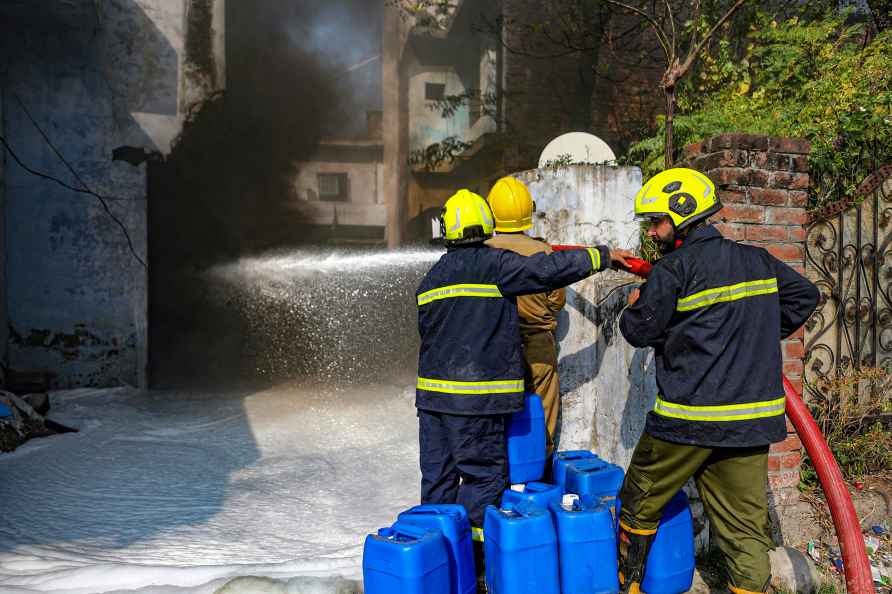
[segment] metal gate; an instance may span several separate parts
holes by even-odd
[[[880,168],[861,183],[853,198],[832,204],[812,214],[806,241],[806,257],[807,275],[819,287],[822,297],[819,307],[806,325],[805,377],[808,385],[814,386],[816,380],[832,378],[853,368],[881,367],[892,373],[892,164]]]

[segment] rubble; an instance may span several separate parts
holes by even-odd
[[[0,390],[0,452],[11,452],[30,439],[40,437],[49,436],[74,430],[46,419],[40,411],[49,411],[49,398],[41,398],[39,394],[20,397],[10,392]]]
[[[869,529],[865,530],[864,539],[865,546],[871,565],[873,580],[879,594],[892,594],[892,537],[890,537],[889,520],[881,524],[872,525]],[[808,543],[807,554],[821,571],[840,576],[844,575],[844,566],[840,549],[835,540],[831,537],[827,543],[813,541]]]

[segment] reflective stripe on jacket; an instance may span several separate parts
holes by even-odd
[[[630,343],[637,347],[654,346],[659,394],[653,411],[647,417],[646,432],[666,441],[714,447],[742,447],[759,446],[783,440],[786,436],[780,341],[795,332],[816,308],[819,296],[816,286],[762,249],[727,240],[711,225],[693,230],[681,247],[660,260],[641,289],[640,301],[623,312],[619,328]]]
[[[610,265],[609,250],[605,247],[576,250],[525,257],[509,251],[487,247],[483,243],[450,248],[424,277],[416,293],[421,341],[415,405],[420,409],[453,414],[504,414],[521,410],[523,401],[524,385],[521,339],[516,300],[518,296],[555,290],[578,281]]]

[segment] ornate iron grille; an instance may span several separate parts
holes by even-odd
[[[860,185],[853,199],[836,203],[812,214],[806,238],[806,256],[807,274],[820,289],[822,298],[817,310],[806,325],[805,371],[807,384],[814,385],[814,380],[833,377],[850,368],[882,367],[892,373],[892,165],[886,165],[877,170]]]

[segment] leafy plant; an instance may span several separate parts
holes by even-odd
[[[879,166],[892,160],[892,29],[875,34],[869,23],[850,24],[850,13],[828,13],[809,21],[795,17],[778,21],[764,13],[757,15],[742,45],[729,33],[712,44],[694,75],[679,88],[679,112],[674,121],[677,147],[723,133],[740,132],[809,139],[813,147],[809,158],[813,181],[812,202],[815,206],[850,195],[860,182]],[[625,160],[642,166],[646,173],[658,172],[663,155],[662,137],[665,119],[657,119],[658,132],[633,146]]]
[[[420,149],[410,152],[409,157],[409,162],[410,166],[415,166],[422,167],[428,171],[432,171],[444,163],[451,163],[455,161],[461,153],[465,151],[472,146],[472,143],[466,142],[455,136],[450,136],[445,138],[441,141]]]

